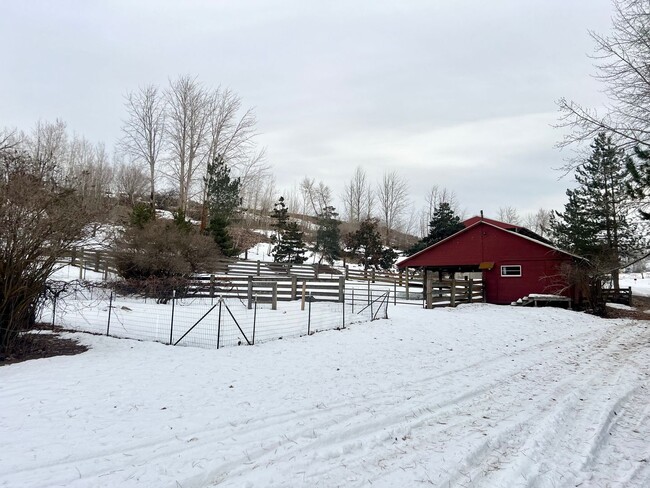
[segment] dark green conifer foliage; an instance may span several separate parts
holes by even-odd
[[[288,210],[284,202],[284,198],[281,195],[274,207],[271,217],[277,220],[273,225],[276,233],[270,238],[273,245],[272,252],[275,262],[282,262],[298,264],[302,264],[306,259],[304,255],[306,251],[305,245],[303,239],[303,233],[299,228],[297,222],[289,220],[289,215]]]
[[[293,221],[289,221],[286,225],[285,229],[282,233],[280,238],[273,250],[274,257],[274,261],[279,262],[283,262],[295,264],[300,264],[304,263],[306,259],[304,255],[306,251],[303,239],[303,233],[299,228],[297,222]]]
[[[316,234],[316,241],[313,250],[321,254],[319,264],[324,260],[331,264],[341,256],[341,251],[340,242],[341,238],[340,231],[340,222],[337,218],[338,214],[333,206],[326,206],[318,216],[317,221],[318,228]]]
[[[448,202],[442,202],[435,209],[431,220],[429,224],[429,234],[407,250],[407,255],[412,255],[456,233],[464,228],[459,216],[456,215]]]
[[[356,232],[346,235],[346,246],[350,249],[351,253],[357,256],[359,263],[363,265],[365,270],[371,267],[380,267],[382,263],[382,241],[381,236],[378,230],[378,220],[373,218],[362,221],[359,228]]]
[[[210,218],[207,230],[225,255],[230,256],[238,255],[239,251],[234,245],[228,230],[235,216],[236,211],[240,203],[240,178],[231,178],[230,169],[221,156],[217,156],[214,161],[208,164],[206,181],[207,189],[207,200]]]
[[[623,151],[615,146],[611,138],[604,133],[600,133],[591,145],[592,151],[590,156],[575,172],[575,179],[579,186],[566,192],[569,200],[563,212],[554,212],[551,221],[551,234],[555,242],[561,247],[599,263],[601,267],[615,269],[622,261],[639,253],[645,244],[645,240],[639,233],[638,226],[629,219],[629,197],[626,184],[628,159]],[[618,271],[613,271],[614,286],[618,288]]]
[[[641,149],[638,145],[635,149],[635,154],[637,161],[636,165],[632,158],[628,159],[626,166],[631,179],[628,183],[627,188],[630,195],[639,205],[639,212],[644,220],[650,220],[650,212],[646,210],[650,204],[650,149]]]

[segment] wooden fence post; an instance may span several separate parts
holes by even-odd
[[[473,302],[473,280],[471,277],[468,282],[468,289],[467,287],[468,293],[468,302],[471,303]]]
[[[375,271],[374,267],[371,271],[371,275],[372,283],[375,283]]]
[[[319,278],[319,265],[317,262],[314,268],[315,270],[315,279],[318,280]]]
[[[408,300],[410,299],[409,292],[409,273],[408,268],[406,268],[405,273],[405,280],[406,296],[406,300]]]
[[[99,272],[100,270],[100,259],[101,259],[99,251],[95,251],[95,257],[94,270],[95,272]]]
[[[253,277],[248,275],[247,301],[248,307],[248,309],[252,309],[253,297]]]
[[[291,300],[296,300],[297,296],[297,275],[296,277],[295,275],[291,277]]]
[[[426,295],[426,309],[432,309],[433,283],[433,274],[431,270],[426,270],[424,274],[424,280],[425,282],[424,291]]]
[[[277,281],[276,281],[272,283],[272,310],[277,310],[277,285],[278,285]]]
[[[455,308],[456,304],[456,282],[455,278],[452,278],[451,281],[450,306]]]
[[[257,260],[256,265],[256,276],[260,277],[261,267],[260,260]]]
[[[303,281],[302,283],[301,298],[301,311],[304,311],[305,300],[306,290],[306,281]]]
[[[210,298],[212,299],[214,296],[214,284],[215,278],[214,274],[211,274],[210,277],[210,284],[209,288]]]
[[[345,264],[344,273],[345,280],[348,280],[349,278],[349,266]]]
[[[344,303],[345,297],[345,278],[343,277],[339,277],[339,302]]]

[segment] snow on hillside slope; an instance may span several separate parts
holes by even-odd
[[[252,346],[209,351],[74,334],[93,349],[79,356],[43,359],[0,367],[0,438],[0,487],[200,487],[213,486],[330,487],[393,486],[498,487],[650,486],[650,330],[645,322],[605,320],[565,310],[504,307],[476,304],[450,309],[425,310],[415,307],[390,307],[391,319],[356,325],[350,329]]]

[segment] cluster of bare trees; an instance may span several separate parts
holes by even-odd
[[[193,77],[185,75],[170,81],[167,87],[162,89],[152,84],[126,94],[125,101],[127,115],[122,128],[123,134],[119,147],[127,158],[148,174],[149,198],[154,206],[157,181],[163,178],[177,190],[179,210],[186,212],[191,201],[205,201],[206,195],[205,179],[208,163],[219,157],[225,161],[234,176],[241,179],[241,195],[244,206],[259,206],[265,186],[265,178],[269,176],[269,168],[264,159],[264,152],[255,145],[256,119],[252,109],[243,109],[241,98],[229,89],[209,89]]]
[[[36,175],[46,181],[64,186],[69,189],[75,190],[79,197],[84,199],[85,204],[91,208],[97,209],[101,208],[106,197],[119,189],[122,178],[115,178],[119,173],[115,168],[110,154],[103,143],[93,143],[81,136],[69,134],[63,121],[57,120],[53,122],[39,121],[31,131],[27,132],[5,129],[0,134],[0,150],[13,150],[25,154],[32,163]]]

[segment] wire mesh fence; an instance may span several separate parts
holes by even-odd
[[[278,302],[275,309],[266,301],[254,299],[252,308],[244,299],[216,297],[142,297],[117,293],[112,289],[79,282],[67,284],[64,290],[50,296],[42,308],[41,321],[68,329],[108,335],[116,337],[159,342],[166,344],[213,348],[255,344],[290,337],[309,335],[320,331],[343,328],[351,324],[388,318],[388,306],[392,301],[391,289],[364,287],[347,287],[341,301],[318,300],[309,293],[305,298]]]

